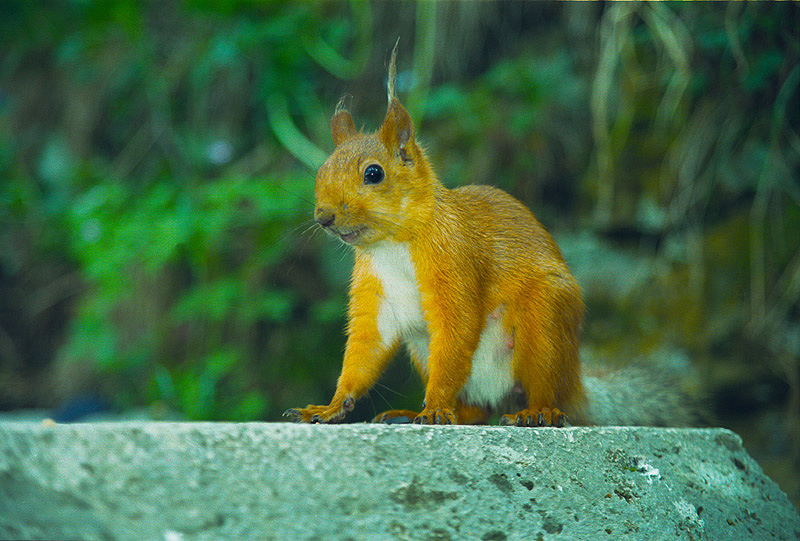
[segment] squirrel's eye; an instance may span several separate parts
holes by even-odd
[[[384,178],[385,174],[383,169],[379,165],[375,164],[371,164],[365,169],[364,176],[364,184],[368,184],[368,185],[380,183]]]

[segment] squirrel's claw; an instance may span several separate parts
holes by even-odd
[[[453,410],[449,408],[441,408],[434,410],[426,408],[412,420],[414,424],[425,424],[448,425],[456,424],[456,418]]]
[[[353,410],[355,405],[355,400],[351,397],[347,397],[338,405],[335,403],[325,406],[310,405],[304,408],[292,408],[285,411],[282,416],[289,418],[291,421],[305,423],[336,423],[341,421],[347,413]]]
[[[509,414],[503,415],[500,420],[500,424],[506,426],[535,427],[547,427],[551,426],[560,428],[565,426],[567,422],[567,416],[557,408],[543,408],[539,410],[522,410],[515,415]]]
[[[339,409],[333,410],[327,406],[316,406],[310,405],[305,408],[295,408],[289,409],[284,412],[283,416],[288,418],[293,422],[317,424],[318,423],[331,423],[336,422],[343,417],[345,412]]]

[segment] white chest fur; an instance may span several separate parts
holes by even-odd
[[[412,259],[407,245],[400,243],[383,243],[371,248],[369,252],[374,271],[381,281],[383,290],[383,299],[380,305],[378,317],[378,327],[384,345],[389,345],[399,338],[409,338],[420,335],[427,335],[427,326],[422,312],[420,292]]]
[[[378,328],[384,345],[389,346],[400,338],[416,357],[420,369],[427,371],[430,337],[421,304],[421,297],[415,269],[407,244],[399,243],[383,243],[369,249],[373,270],[382,283],[383,295],[378,314]],[[478,346],[473,355],[471,373],[460,395],[466,402],[484,405],[494,405],[509,393],[514,383],[511,365],[512,350],[507,345],[508,340],[503,330],[501,321],[490,317],[486,321]]]

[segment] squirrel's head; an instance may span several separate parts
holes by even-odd
[[[349,244],[365,246],[384,240],[408,241],[423,222],[420,215],[432,200],[435,180],[422,150],[414,139],[414,126],[409,114],[393,94],[395,52],[390,67],[389,106],[382,126],[375,133],[363,133],[356,130],[352,117],[340,102],[331,121],[331,131],[336,148],[318,171],[315,183],[315,219],[325,230]]]

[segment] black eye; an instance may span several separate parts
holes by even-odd
[[[385,176],[384,171],[380,165],[373,164],[368,166],[365,170],[364,175],[364,184],[371,185],[378,184],[383,180]]]

